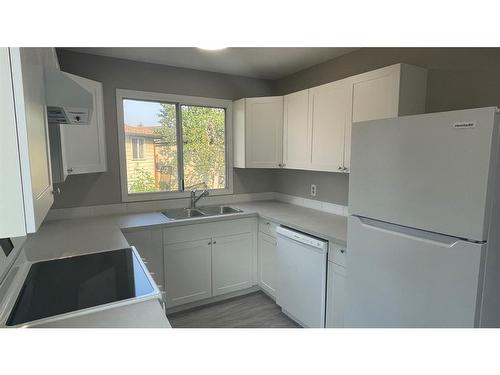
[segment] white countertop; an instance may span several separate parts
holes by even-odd
[[[339,244],[345,246],[347,241],[347,217],[328,213],[323,211],[316,210],[278,201],[257,201],[231,205],[247,212],[255,212],[262,218],[320,237],[330,240]]]
[[[77,328],[81,327],[102,328],[171,328],[169,321],[165,318],[165,314],[160,304],[157,300],[151,300],[143,302],[99,311],[90,314],[84,314],[72,316],[63,320],[55,320],[39,324],[32,325],[32,327],[43,328],[64,328],[73,327]]]
[[[43,223],[37,233],[29,236],[25,246],[25,254],[29,261],[37,261],[128,247],[129,245],[121,231],[136,228],[177,226],[212,221],[227,220],[258,215],[263,218],[344,245],[346,244],[347,230],[347,217],[337,215],[278,201],[255,201],[246,203],[231,204],[231,206],[243,209],[242,213],[220,216],[200,217],[183,220],[170,220],[159,212],[128,214],[48,221]]]

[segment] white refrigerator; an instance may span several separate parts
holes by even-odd
[[[349,189],[349,203],[345,326],[350,327],[500,327],[500,209],[499,112],[496,107],[427,114],[355,123],[352,130],[352,150]]]

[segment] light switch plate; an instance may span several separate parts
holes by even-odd
[[[310,193],[311,196],[315,197],[317,192],[317,186],[315,184],[311,184],[311,188]]]

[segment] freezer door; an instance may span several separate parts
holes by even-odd
[[[492,108],[479,109],[420,115],[357,123],[353,125],[351,168],[349,187],[349,213],[411,227],[474,240],[486,240],[487,188],[489,172],[495,167],[490,162],[492,142],[498,132],[494,125],[496,109]]]
[[[480,287],[480,258],[485,244],[471,243],[454,238],[350,216],[348,220],[348,242],[347,258],[348,270],[346,282],[346,304],[345,327],[470,327],[477,326],[476,311],[477,302],[480,298],[478,291]]]

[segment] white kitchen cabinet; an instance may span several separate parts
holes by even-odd
[[[244,233],[230,236],[214,237],[212,241],[212,267],[213,289],[213,296],[224,294],[251,287],[253,283],[252,276],[252,267],[253,237],[251,233]]]
[[[151,274],[152,277],[157,284],[159,288],[163,293],[165,289],[164,272],[164,257],[162,233],[162,229],[137,229],[139,230],[128,231],[123,233],[128,243],[136,248]]]
[[[274,298],[276,295],[277,271],[277,260],[276,256],[277,248],[277,243],[276,238],[263,232],[259,232],[258,257],[259,261],[258,262],[259,266],[258,271],[259,283],[260,287]]]
[[[8,48],[0,48],[0,138],[2,142],[0,149],[0,172],[2,183],[0,183],[0,212],[4,213],[0,217],[0,238],[23,236],[26,232],[21,173],[20,162],[17,138],[17,130],[11,72],[9,50]]]
[[[241,219],[217,221],[205,223],[177,226],[163,229],[163,234],[165,274],[166,303],[168,308],[248,288],[257,284],[257,222],[255,218],[243,218]]]
[[[282,160],[283,122],[283,96],[275,97],[246,98],[233,102],[233,125],[234,167],[245,168],[281,168]]]
[[[327,293],[327,301],[326,324],[326,328],[340,328],[344,327],[345,294],[345,290],[346,268],[330,261],[328,262]]]
[[[307,169],[335,172],[344,171],[344,158],[345,130],[351,122],[352,85],[348,80],[342,80],[311,88],[309,96],[309,125],[310,161]]]
[[[284,96],[283,168],[349,173],[350,165],[351,133],[352,123],[362,121],[421,113],[425,112],[426,82],[426,69],[404,64],[398,64],[290,94]]]
[[[0,166],[2,179],[8,181],[8,187],[2,186],[2,219],[0,219],[0,237],[13,237],[35,232],[41,224],[53,202],[49,139],[45,97],[44,67],[48,64],[55,64],[53,48],[2,48],[0,53],[2,74],[2,115],[1,133],[3,144],[1,153],[9,153]],[[14,107],[15,121],[11,114]],[[9,89],[9,80],[12,90]]]
[[[397,64],[365,73],[351,77],[352,85],[352,122],[357,122],[424,113],[425,107],[427,80],[427,70],[419,67],[406,64]],[[349,172],[350,162],[351,130],[352,124],[348,123],[345,135],[344,166],[345,172]]]
[[[200,300],[212,296],[212,292],[211,239],[205,239],[164,245],[165,280],[166,304],[168,308],[183,304]]]
[[[103,88],[102,83],[68,73],[64,73],[69,77],[92,94],[93,100],[93,107],[92,118],[88,125],[74,126],[76,125],[50,125],[51,157],[54,182],[59,183],[64,181],[69,174],[78,174],[106,172],[106,164],[105,128],[104,119]]]
[[[309,119],[309,89],[289,94],[284,96],[284,120],[283,143],[283,167],[291,169],[309,169],[310,164]]]

